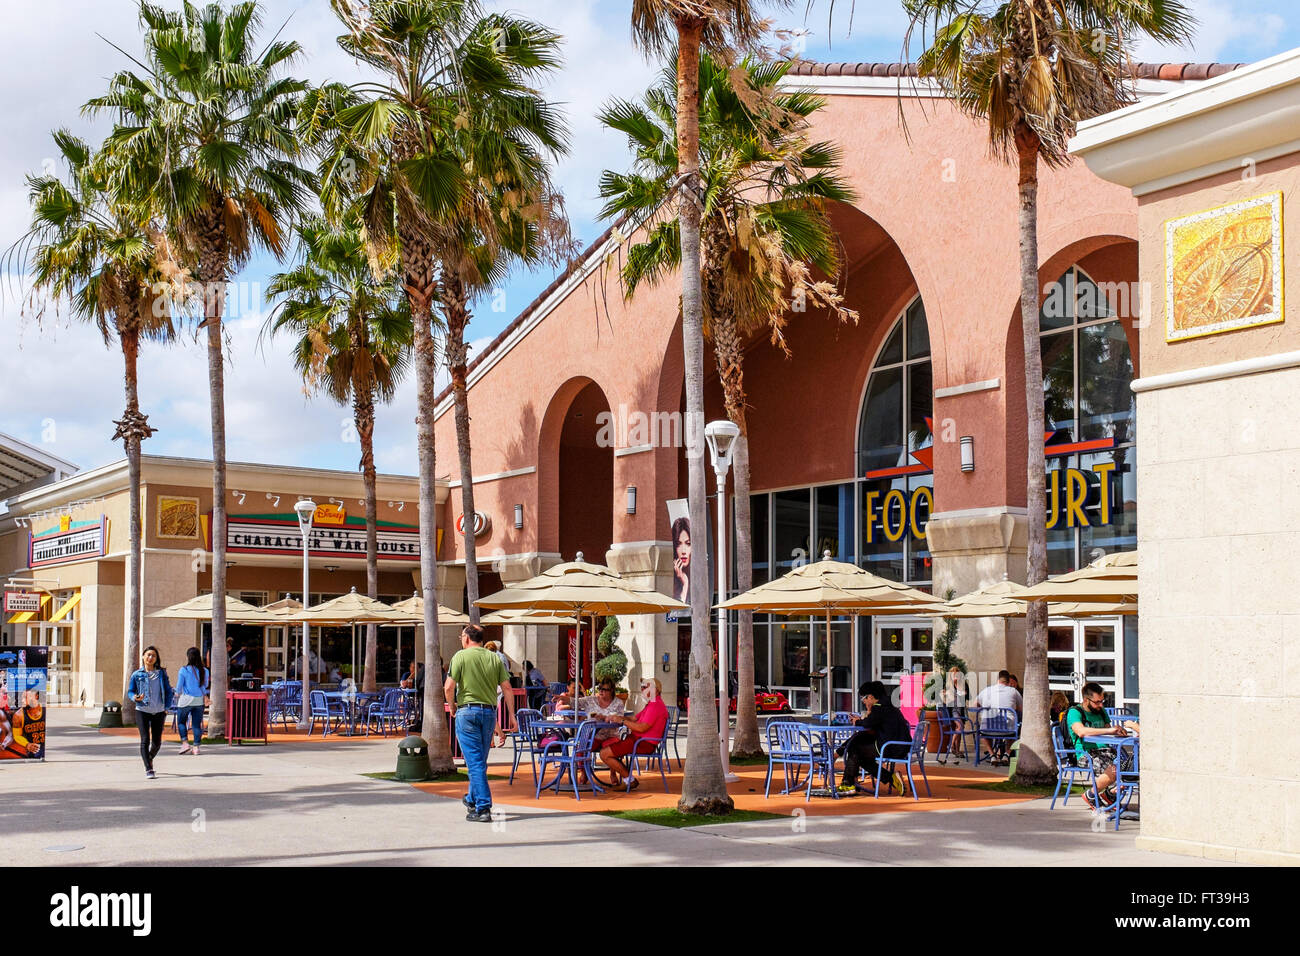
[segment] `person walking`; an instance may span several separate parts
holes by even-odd
[[[157,649],[151,645],[146,647],[142,655],[142,666],[131,674],[125,691],[136,704],[136,721],[140,739],[140,753],[145,766],[147,779],[156,779],[152,761],[161,748],[163,730],[165,723],[167,704],[171,695],[171,686],[166,670],[162,667]]]
[[[483,646],[484,628],[471,624],[463,629],[460,636],[462,649],[453,656],[444,686],[446,700],[451,702],[457,737],[469,778],[469,791],[463,799],[467,812],[466,820],[470,822],[491,822],[491,795],[487,777],[487,761],[497,720],[497,690],[503,691],[508,713],[506,732],[516,731],[514,700],[507,671],[497,655]]]
[[[197,756],[200,752],[205,697],[208,692],[208,676],[197,647],[190,647],[187,652],[187,664],[178,672],[177,695],[177,724],[182,746],[177,755],[191,753]],[[186,741],[187,726],[192,726],[192,745]]]

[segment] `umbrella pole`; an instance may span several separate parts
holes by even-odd
[[[833,697],[834,693],[831,660],[832,645],[831,634],[831,618],[830,607],[827,605],[826,612],[826,691],[827,697],[826,704],[828,723],[830,723],[830,717],[834,710],[833,703]]]

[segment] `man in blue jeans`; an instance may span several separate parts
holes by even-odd
[[[514,700],[509,675],[498,656],[484,647],[484,628],[471,624],[463,629],[460,636],[462,649],[453,656],[444,686],[445,698],[452,703],[458,742],[465,759],[469,782],[469,793],[462,799],[468,811],[466,819],[471,822],[491,822],[491,795],[487,779],[487,762],[497,718],[497,690],[501,689],[508,709],[507,732],[515,730]]]

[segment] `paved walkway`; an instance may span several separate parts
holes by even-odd
[[[1109,867],[1159,865],[1207,866],[1210,861],[1135,850],[1136,825],[1126,824],[1120,832],[1091,830],[1091,816],[1081,805],[1049,811],[1046,799],[992,808],[838,817],[792,815],[787,819],[673,829],[542,807],[509,807],[503,823],[467,824],[460,802],[360,774],[394,769],[397,743],[341,739],[328,745],[287,743],[265,748],[212,746],[196,757],[174,755],[178,745],[169,741],[157,760],[158,780],[145,779],[135,740],[80,726],[87,718],[81,709],[50,710],[49,759],[44,764],[7,762],[0,769],[0,836],[11,858],[27,865],[175,864],[282,865],[630,864],[819,865],[997,864],[1022,866],[1091,865],[1103,860]]]

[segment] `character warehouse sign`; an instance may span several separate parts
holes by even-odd
[[[104,556],[107,541],[108,521],[106,517],[101,516],[97,521],[71,522],[64,518],[58,527],[46,532],[30,535],[28,567],[36,568]]]
[[[271,554],[301,556],[303,547],[302,537],[296,519],[230,516],[227,527],[227,552],[234,553]],[[366,557],[366,532],[363,524],[313,528],[309,536],[309,548],[312,557]],[[378,558],[417,561],[420,555],[418,528],[380,524],[377,533]]]

